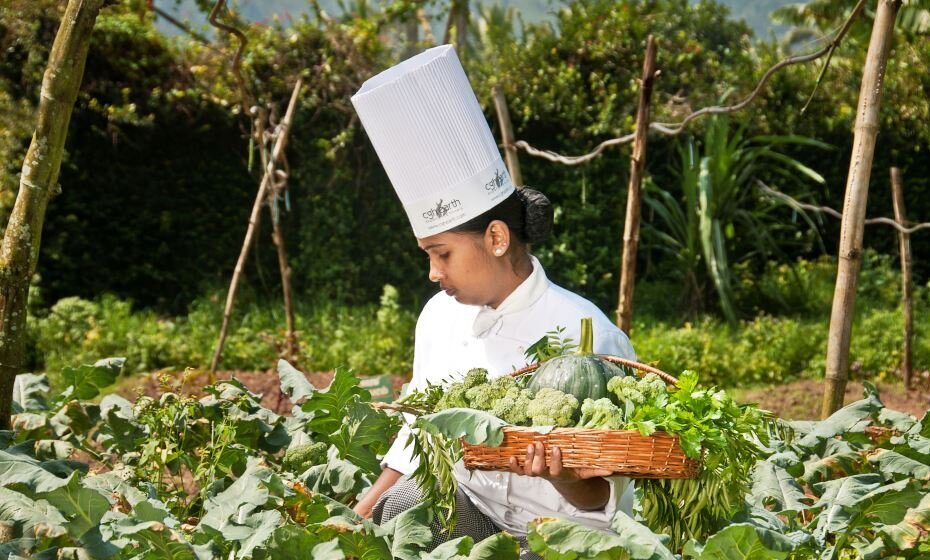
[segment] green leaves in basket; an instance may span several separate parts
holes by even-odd
[[[707,533],[738,512],[749,489],[752,469],[762,456],[770,426],[770,416],[753,405],[739,405],[723,391],[699,387],[696,373],[687,370],[679,378],[677,386],[669,390],[667,401],[661,406],[648,402],[633,411],[629,422],[635,426],[646,426],[677,435],[685,454],[694,459],[703,458],[703,470],[697,480],[641,481],[643,512],[647,526],[667,531],[672,537],[672,549],[678,549],[688,538]]]

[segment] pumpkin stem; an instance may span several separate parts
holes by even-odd
[[[581,319],[581,328],[580,343],[576,355],[593,355],[593,321],[591,317],[586,317]]]

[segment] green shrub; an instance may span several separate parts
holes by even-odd
[[[640,360],[657,363],[658,367],[675,375],[686,369],[698,370],[707,382],[729,387],[741,387],[790,381],[800,378],[820,378],[824,374],[829,315],[808,318],[776,317],[764,315],[743,323],[735,330],[715,318],[704,318],[694,324],[688,323],[681,327],[672,326],[667,323],[638,319],[634,328],[632,340]],[[863,308],[854,321],[850,353],[851,378],[887,380],[896,377],[902,358],[903,325],[900,308],[882,309]],[[914,368],[927,368],[930,364],[930,326],[915,320],[913,358]]]
[[[195,302],[187,316],[170,319],[160,317],[151,311],[134,311],[130,302],[104,295],[98,302],[69,297],[58,301],[44,317],[30,318],[30,333],[38,360],[37,368],[56,374],[64,366],[95,361],[101,357],[118,355],[127,357],[125,372],[151,371],[167,367],[181,369],[188,367],[203,368],[210,364],[222,319],[222,298],[201,298]],[[348,307],[329,304],[321,306],[297,305],[296,325],[301,354],[300,365],[305,369],[319,371],[342,367],[351,368],[360,374],[409,373],[412,360],[413,336],[416,314],[400,307],[398,290],[386,284],[379,305]],[[283,312],[278,305],[244,301],[235,307],[221,362],[222,369],[264,370],[273,367],[285,336]]]

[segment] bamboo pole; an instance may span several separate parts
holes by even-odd
[[[898,231],[902,284],[903,334],[902,363],[901,367],[905,390],[910,390],[912,378],[912,347],[913,333],[911,260],[910,237],[909,233],[902,231]],[[906,228],[907,223],[903,195],[902,179],[900,169],[896,167],[891,167],[890,171],[895,221]]]
[[[244,241],[234,270],[226,300],[223,319],[221,329],[209,371],[211,382],[215,377],[215,373],[218,366],[228,332],[229,323],[239,282],[247,259],[258,222],[262,205],[273,178],[276,164],[283,154],[302,82],[302,78],[298,78],[294,86],[286,112],[280,124],[280,128],[272,150],[272,154],[265,167],[264,173],[252,209]]]
[[[848,374],[850,342],[859,271],[861,264],[862,243],[869,182],[880,119],[880,106],[886,63],[891,45],[896,16],[902,0],[878,0],[860,91],[851,158],[846,187],[838,255],[838,269],[829,328],[824,391],[821,416],[825,418],[842,407]]]
[[[492,86],[492,93],[501,131],[502,142],[504,147],[506,164],[514,185],[520,188],[524,186],[517,150],[514,144],[515,140],[512,123],[505,97],[499,85]]]
[[[621,264],[617,318],[617,324],[624,332],[629,333],[632,326],[633,304],[637,255],[640,231],[642,180],[645,163],[651,99],[653,86],[656,75],[656,55],[657,47],[653,35],[648,36],[637,113],[635,135],[631,159],[631,165],[623,239],[623,248]]]

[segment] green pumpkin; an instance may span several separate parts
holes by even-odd
[[[622,370],[613,364],[598,357],[593,353],[593,323],[591,318],[583,318],[581,322],[581,339],[577,353],[552,358],[540,365],[532,377],[527,387],[534,394],[543,388],[553,388],[575,396],[581,403],[585,398],[598,399],[608,396],[607,381],[614,376],[623,375]]]

